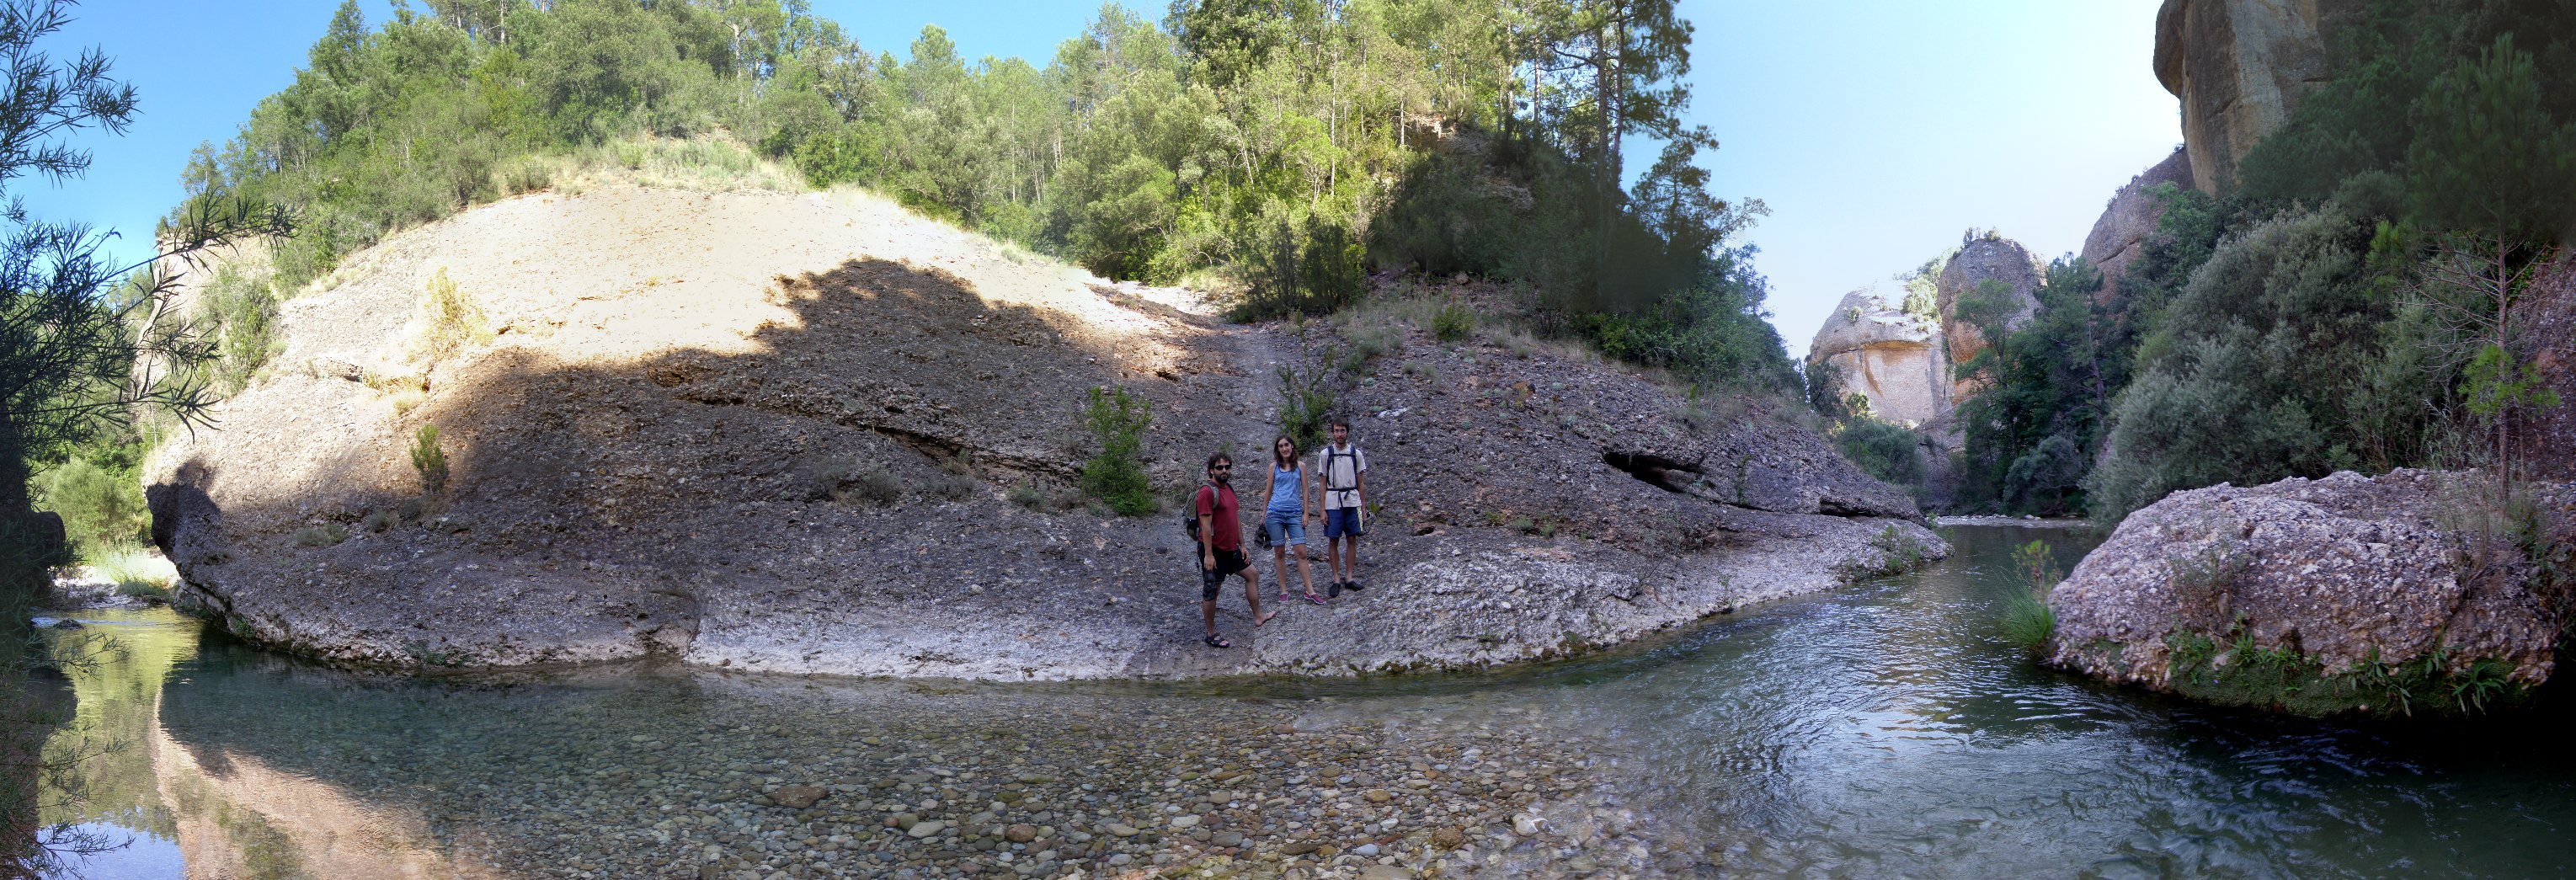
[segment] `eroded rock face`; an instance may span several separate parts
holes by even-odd
[[[2011,306],[2003,323],[2009,328],[2018,328],[2038,310],[2036,295],[2041,279],[2040,262],[2021,245],[2013,240],[1988,235],[1968,240],[1937,276],[1937,303],[1946,339],[1946,351],[1952,377],[1950,403],[1955,406],[1978,390],[1972,382],[1961,378],[1961,367],[1988,345],[1977,326],[1959,316],[1959,301],[1989,280],[2005,286]]]
[[[2349,674],[2373,664],[2419,664],[2437,652],[2445,672],[2459,675],[2481,660],[2504,664],[2512,681],[2534,685],[2552,674],[2558,621],[2526,587],[2518,560],[2475,571],[2440,517],[2443,493],[2458,491],[2461,475],[2403,469],[2374,479],[2345,471],[2320,480],[2292,479],[2257,487],[2220,486],[2179,492],[2131,515],[2047,597],[2059,619],[2049,658],[2056,664],[2112,680],[2189,692],[2176,679],[2174,640],[2196,638],[2227,652],[2241,634],[2258,650],[2295,652],[2328,676]],[[2251,661],[2229,651],[2211,661],[2217,666]],[[2377,694],[2358,694],[2354,706],[2374,702]]]
[[[1864,290],[1847,294],[1819,330],[1809,349],[1810,360],[1831,363],[1840,370],[1844,392],[1866,395],[1876,416],[1920,425],[1932,421],[1948,411],[1950,392],[1941,328],[1923,316],[1908,313],[1875,292]]]
[[[2335,0],[2167,0],[2159,11],[2154,61],[2157,76],[2167,90],[2181,99],[2182,124],[2194,180],[2204,192],[2218,193],[2232,186],[2236,165],[2257,142],[2285,122],[2301,100],[2324,81],[2328,70],[2319,26]]]
[[[2562,405],[2525,413],[2518,423],[2518,444],[2540,474],[2561,480],[2576,480],[2576,260],[2564,259],[2536,277],[2518,308],[2517,322],[2531,351],[2526,356],[2533,374],[2562,400]]]
[[[246,638],[311,656],[396,667],[523,666],[670,656],[705,666],[784,672],[1002,679],[1195,676],[1277,671],[1329,674],[1490,664],[1575,653],[1765,598],[1826,588],[1897,559],[1944,552],[1904,494],[1863,475],[1788,416],[1729,401],[1691,402],[1627,370],[1499,343],[1435,344],[1418,328],[1230,326],[1187,291],[1110,284],[853,194],[700,193],[608,187],[576,197],[531,194],[403,234],[351,261],[337,286],[288,301],[280,318],[285,347],[259,382],[218,409],[219,428],[166,444],[148,470],[156,538],[185,576],[181,599],[210,609]],[[1373,465],[1364,591],[1327,606],[1278,606],[1270,554],[1256,552],[1271,624],[1252,629],[1238,582],[1226,586],[1220,623],[1235,650],[1199,645],[1197,573],[1175,514],[1123,519],[1085,510],[1072,484],[1096,444],[1078,425],[1091,388],[1117,385],[1152,403],[1147,466],[1159,492],[1175,499],[1197,483],[1209,451],[1234,449],[1244,509],[1257,524],[1281,368],[1354,349],[1345,333],[1370,332],[1383,354],[1341,398]],[[443,273],[487,313],[492,336],[441,359],[423,354],[422,290]],[[406,448],[422,424],[437,424],[453,476],[427,504]]]
[[[2106,300],[2116,293],[2118,285],[2147,242],[2155,235],[2164,212],[2164,203],[2147,192],[2156,185],[2170,183],[2184,189],[2193,188],[2194,180],[2187,150],[2179,148],[2167,158],[2141,173],[2116,192],[2086,238],[2080,255],[2101,271],[2105,282],[2099,296]]]

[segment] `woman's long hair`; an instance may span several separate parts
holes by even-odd
[[[1301,459],[1302,451],[1293,437],[1283,434],[1275,439],[1272,448],[1274,468],[1294,470],[1302,466]],[[1289,451],[1283,458],[1279,451],[1279,446],[1282,442],[1288,445]]]

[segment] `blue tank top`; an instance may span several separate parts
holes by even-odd
[[[1266,511],[1302,515],[1302,500],[1301,485],[1302,469],[1280,469],[1274,463],[1271,492]]]

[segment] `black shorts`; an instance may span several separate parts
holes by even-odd
[[[1200,568],[1202,579],[1202,601],[1212,602],[1217,599],[1225,578],[1250,567],[1249,560],[1241,550],[1216,549],[1213,553],[1216,565],[1214,569]],[[1194,565],[1203,562],[1203,558],[1193,561]]]

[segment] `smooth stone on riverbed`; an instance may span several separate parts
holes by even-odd
[[[1141,832],[1133,826],[1122,824],[1112,824],[1107,827],[1108,833],[1122,838],[1135,836]]]
[[[1170,824],[1173,829],[1186,829],[1194,827],[1200,823],[1201,817],[1197,815],[1181,815],[1171,819]]]
[[[805,809],[827,796],[827,790],[813,786],[790,786],[781,788],[769,794],[769,798],[778,805],[796,809]]]
[[[1009,826],[1006,830],[1004,835],[1011,843],[1028,843],[1034,840],[1039,832],[1035,826],[1022,823]]]
[[[943,821],[935,820],[926,820],[914,824],[906,830],[908,835],[915,838],[926,838],[938,834],[947,827]]]

